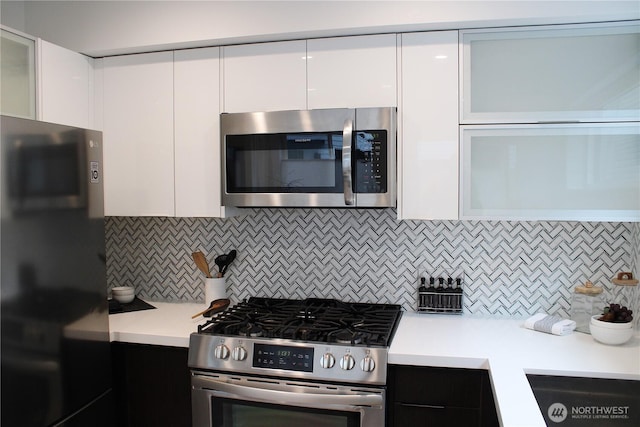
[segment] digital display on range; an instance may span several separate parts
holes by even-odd
[[[275,369],[283,369],[292,371],[313,372],[314,348],[262,344],[255,343],[253,354],[253,367]]]

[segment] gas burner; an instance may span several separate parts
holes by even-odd
[[[388,304],[347,303],[331,299],[322,299],[312,298],[304,300],[275,299],[271,298],[250,298],[220,313],[205,324],[198,326],[198,332],[213,335],[274,338],[312,342],[375,346],[388,346],[396,324],[401,314],[400,306]]]
[[[345,344],[350,344],[355,345],[363,343],[363,333],[359,332],[348,329],[341,329],[336,331],[329,333],[329,337],[331,342],[335,342]]]
[[[248,323],[238,329],[238,333],[245,336],[250,337],[259,337],[263,336],[263,329],[258,325],[252,323]]]

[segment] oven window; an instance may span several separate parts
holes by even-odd
[[[334,132],[322,132],[320,133],[296,133],[241,135],[226,135],[226,168],[227,192],[232,193],[260,193],[264,192],[289,193],[342,193],[342,134]]]
[[[360,427],[360,413],[356,412],[335,411],[312,408],[304,408],[293,406],[259,403],[233,399],[214,397],[212,401],[212,411],[213,427],[280,427],[285,426],[324,427]]]

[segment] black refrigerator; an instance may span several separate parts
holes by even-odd
[[[1,277],[0,300],[1,397],[0,423],[3,427],[56,426],[111,426],[113,418],[111,360],[108,324],[102,164],[102,137],[101,132],[0,115],[1,147],[0,153],[1,213],[0,233]]]

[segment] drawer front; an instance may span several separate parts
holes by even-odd
[[[462,369],[407,366],[389,366],[390,385],[394,388],[394,401],[407,404],[428,405],[449,407],[480,408],[482,400],[482,371]]]

